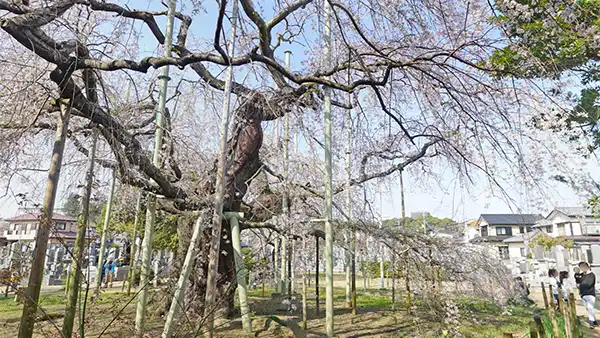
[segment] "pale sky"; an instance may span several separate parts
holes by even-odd
[[[409,175],[405,175],[406,201],[407,214],[418,211],[427,211],[438,217],[448,217],[460,221],[476,218],[482,213],[508,213],[517,212],[546,214],[555,206],[579,206],[586,201],[587,197],[576,192],[565,184],[548,182],[552,189],[548,188],[543,192],[533,192],[519,186],[511,189],[507,189],[509,194],[516,204],[507,202],[505,198],[498,197],[499,191],[493,197],[488,187],[481,178],[476,182],[475,186],[463,187],[457,184],[453,174],[446,172],[441,172],[439,182],[430,182],[427,187],[422,186],[422,182],[417,182]],[[396,174],[392,180],[391,189],[382,193],[382,202],[381,209],[383,218],[400,217],[400,199],[398,179]],[[192,27],[194,34],[202,38],[212,38],[215,17],[206,17],[205,13],[199,13],[203,18],[196,18]],[[17,200],[10,195],[0,199],[0,218],[7,218],[16,215],[18,207]],[[45,173],[37,173],[36,178],[37,184],[32,188],[26,188],[17,181],[13,182],[12,189],[15,193],[32,189],[40,202],[44,186]],[[78,184],[72,180],[81,180],[65,174],[62,178],[57,205],[59,208],[67,192]],[[155,40],[145,31],[141,30],[142,36],[141,54],[155,53],[157,45]],[[152,10],[162,10],[160,2],[146,2],[135,0],[130,5],[137,8]],[[300,68],[300,64],[306,57],[301,49],[291,48],[294,54],[292,67]],[[597,160],[591,160],[588,164],[588,170],[596,173],[598,166]],[[208,11],[214,11],[214,5],[211,1],[206,4]],[[163,18],[158,18],[159,26],[164,26]]]

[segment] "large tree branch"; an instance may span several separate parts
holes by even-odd
[[[313,2],[313,0],[300,0],[285,7],[280,11],[267,23],[266,22],[266,27],[269,32],[276,26],[281,22],[287,18],[290,14],[299,9],[305,7],[309,4]]]

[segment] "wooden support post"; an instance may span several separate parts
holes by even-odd
[[[569,295],[568,305],[569,307],[569,317],[570,325],[572,332],[572,336],[575,338],[579,338],[580,334],[579,330],[577,314],[575,304],[575,297],[572,291]]]
[[[564,318],[565,337],[567,338],[571,338],[571,333],[569,317],[569,313],[567,305],[564,300],[562,294],[563,296],[563,291],[559,286],[558,291],[558,307],[560,315]]]
[[[541,286],[543,297],[545,308],[548,310],[549,307],[548,300],[544,283],[542,282],[541,281]]]
[[[563,315],[565,314],[564,309],[564,301],[562,297],[562,290],[559,286],[558,290],[558,294],[557,307],[560,314]]]
[[[530,324],[530,338],[538,338],[538,333],[537,328],[535,322],[532,321]]]
[[[541,338],[546,338],[544,325],[543,324],[539,315],[535,315],[534,318],[535,324],[537,328],[538,337]]]
[[[556,304],[553,295],[552,285],[549,285],[548,290],[551,297],[550,300],[550,306],[548,312],[551,323],[553,337],[560,337],[558,323],[557,324],[556,311]]]

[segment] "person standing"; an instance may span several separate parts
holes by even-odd
[[[115,262],[111,259],[106,263],[105,268],[106,277],[105,284],[105,288],[111,287],[112,289],[113,285],[113,280],[115,269]]]
[[[579,267],[581,270],[582,275],[578,282],[578,287],[583,304],[586,309],[588,313],[588,318],[590,325],[594,327],[598,325],[595,315],[595,302],[596,298],[595,296],[596,292],[595,287],[596,279],[595,274],[591,272],[589,264],[586,262],[580,262]]]
[[[561,287],[562,295],[564,301],[568,301],[568,294],[572,292],[574,288],[574,284],[573,283],[569,277],[569,272],[567,271],[560,271],[559,276],[559,283]]]
[[[560,285],[559,280],[558,281],[559,274],[557,270],[553,268],[552,268],[548,270],[548,276],[550,277],[549,284],[551,287],[555,301],[559,302],[558,301],[559,294],[558,289]]]
[[[106,283],[106,279],[107,265],[107,259],[104,259],[104,260],[101,265],[99,264],[98,264],[100,272],[100,279],[101,283]]]

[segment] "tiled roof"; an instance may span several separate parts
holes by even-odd
[[[532,226],[535,227],[541,227],[550,226],[554,224],[550,221],[545,219],[540,219]]]
[[[541,215],[537,214],[481,214],[480,218],[482,218],[490,225],[533,225],[537,221],[543,218]]]
[[[555,210],[564,214],[571,217],[572,217],[594,216],[590,208],[588,207],[556,207]]]
[[[505,239],[503,242],[508,243],[520,243],[524,242],[524,236],[521,234]]]
[[[567,239],[571,239],[575,242],[600,242],[600,236],[588,235],[577,235],[573,236],[567,236]]]
[[[476,237],[470,240],[471,243],[476,243],[495,242],[501,242],[510,237],[504,236],[485,236],[483,237]]]
[[[77,234],[76,232],[70,231],[58,231],[54,232],[54,231],[50,233],[50,238],[57,238],[72,239],[76,238]]]
[[[9,222],[28,221],[38,221],[41,217],[41,212],[36,212],[34,213],[27,213],[11,218],[5,220]],[[74,222],[77,220],[76,219],[70,216],[65,215],[56,213],[54,213],[53,216],[53,220],[56,221],[63,221]]]
[[[480,229],[478,227],[478,219],[474,219],[476,220],[473,220],[466,222],[468,225],[476,229]]]

